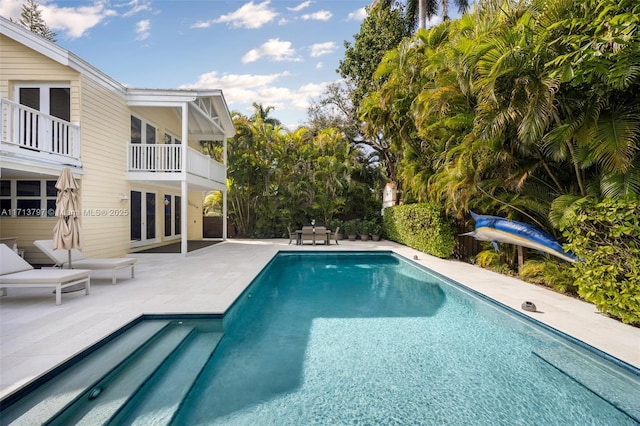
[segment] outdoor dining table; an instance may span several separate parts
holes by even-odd
[[[317,230],[315,226],[311,229],[313,237],[312,239],[313,241],[313,245],[316,245],[316,236],[320,236],[322,239],[319,241],[324,241],[325,245],[330,245],[331,230],[327,228],[321,227],[317,228],[324,228],[325,231],[323,232]],[[303,238],[302,238],[304,230],[308,230],[306,226],[305,228],[296,231],[296,245],[303,245]]]

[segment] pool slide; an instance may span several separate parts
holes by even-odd
[[[519,245],[547,253],[572,263],[577,261],[576,256],[571,253],[565,252],[561,245],[553,237],[537,228],[528,224],[499,217],[486,215],[479,215],[470,210],[471,214],[476,223],[474,231],[463,234],[473,236],[475,239],[483,241],[491,241],[496,251],[499,251],[497,242]]]

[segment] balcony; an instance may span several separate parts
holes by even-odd
[[[68,165],[80,167],[80,130],[79,126],[6,99],[0,98],[1,119],[0,124],[1,151],[3,157],[11,156],[25,160],[50,164]]]
[[[168,144],[134,144],[128,143],[128,176],[132,179],[141,179],[154,181],[161,180],[168,181],[181,179],[183,146]],[[186,166],[187,180],[213,181],[222,184],[226,183],[226,166],[191,148],[187,148]]]

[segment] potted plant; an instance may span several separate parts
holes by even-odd
[[[371,222],[368,220],[361,220],[359,223],[359,231],[360,239],[363,241],[368,241],[370,232],[371,225],[370,227]]]
[[[383,227],[379,220],[372,220],[371,228],[370,233],[371,231],[371,236],[373,241],[380,241],[383,230]]]
[[[349,241],[355,241],[357,234],[357,225],[356,221],[352,219],[347,221],[343,223],[344,229],[344,235],[348,236]]]

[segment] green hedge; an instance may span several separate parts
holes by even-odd
[[[423,203],[389,207],[384,210],[383,222],[385,238],[400,243],[437,257],[446,258],[452,256],[455,245],[454,231],[450,225],[444,220],[441,208],[435,205]]]
[[[586,198],[576,203],[571,211],[562,222],[560,228],[568,242],[564,247],[577,255],[580,260],[573,265],[575,281],[579,295],[596,306],[600,311],[611,315],[628,324],[640,324],[640,204],[638,198],[615,199],[598,200]]]

